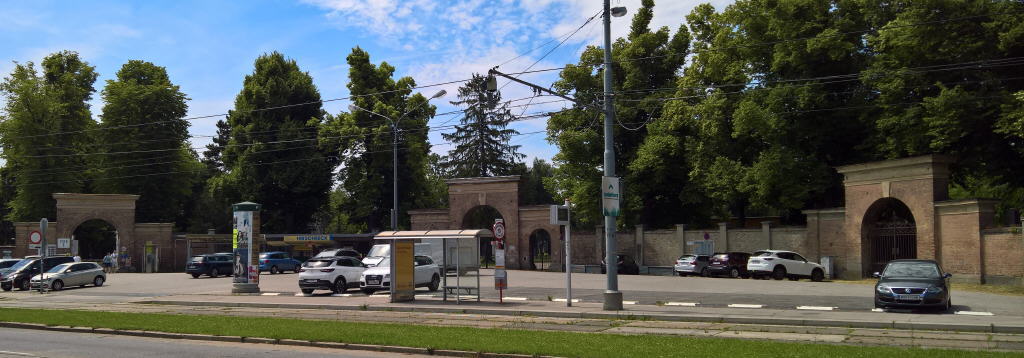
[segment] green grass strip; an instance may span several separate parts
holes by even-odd
[[[898,356],[902,358],[919,357],[987,357],[1022,356],[1012,353],[965,351],[891,347],[871,347],[714,338],[682,337],[654,335],[627,335],[507,329],[498,329],[400,324],[205,315],[163,314],[5,308],[0,310],[0,321],[53,325],[200,334],[372,344],[499,353],[511,353],[573,357],[676,357],[745,356],[768,357],[879,357]]]

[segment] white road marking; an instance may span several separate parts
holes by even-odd
[[[414,296],[417,298],[432,298],[437,297],[437,295],[431,294],[419,294]]]
[[[625,305],[636,305],[637,303],[637,301],[623,301],[622,303]]]
[[[729,304],[728,307],[731,308],[761,308],[764,306],[760,304]]]
[[[960,315],[966,315],[985,316],[993,316],[994,314],[990,312],[972,311],[956,311],[953,313]]]
[[[813,306],[797,306],[796,309],[801,310],[808,310],[827,311],[831,311],[837,309],[837,307],[814,306]]]
[[[16,356],[35,357],[40,357],[40,356],[28,353],[17,352],[9,351],[0,351],[0,355],[12,355]]]
[[[505,297],[502,299],[510,301],[526,301],[529,299],[525,297]]]
[[[698,303],[684,302],[668,302],[664,304],[667,306],[678,306],[695,307],[699,304]]]
[[[875,308],[870,311],[874,312],[884,312],[884,309],[880,308]]]
[[[311,294],[297,293],[293,296],[298,297],[308,297],[313,295]]]
[[[564,298],[555,298],[551,300],[554,302],[566,302],[566,299]],[[579,299],[572,299],[572,302],[575,303],[581,302],[581,300]]]
[[[282,293],[274,292],[266,292],[268,293],[263,293],[260,295],[265,296],[278,296]]]
[[[354,296],[353,294],[345,293],[343,294],[333,294],[330,296],[335,297],[350,297]]]

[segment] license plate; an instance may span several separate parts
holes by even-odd
[[[369,280],[368,279],[367,284],[372,285],[376,285],[380,284],[380,281],[378,280]]]
[[[897,294],[897,299],[901,300],[910,301],[919,301],[923,298],[919,295],[909,294],[899,294],[898,296]]]
[[[311,283],[316,283],[319,281],[315,279],[307,279],[303,281],[306,281],[304,282]]]
[[[754,264],[758,264],[761,262],[758,260],[751,260],[750,263]]]

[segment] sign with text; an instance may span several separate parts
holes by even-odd
[[[495,261],[494,282],[496,290],[503,290],[507,288],[507,274],[505,270],[505,244],[504,240],[505,234],[505,227],[503,219],[495,219],[495,223],[492,227],[495,239],[494,243],[495,253]]]
[[[69,249],[71,245],[71,239],[69,238],[58,238],[57,241],[57,248],[62,249]]]
[[[620,187],[619,178],[617,177],[606,177],[602,177],[602,206],[603,216],[619,216]]]
[[[250,277],[255,272],[255,276],[258,276],[258,266],[251,268],[256,261],[251,258],[253,250],[252,226],[253,212],[249,211],[234,211],[233,247],[235,245],[234,254],[233,283],[258,283],[258,277]]]

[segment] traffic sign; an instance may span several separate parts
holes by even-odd
[[[502,219],[496,219],[492,230],[494,235],[497,240],[503,240],[505,237],[505,226]]]
[[[602,202],[603,216],[619,216],[620,186],[618,177],[602,177]]]
[[[57,248],[64,249],[69,249],[71,245],[71,239],[69,238],[58,238],[57,241]]]
[[[42,240],[42,234],[38,231],[31,231],[29,235],[29,243],[33,245],[36,245],[41,244]]]

